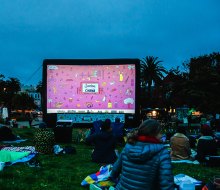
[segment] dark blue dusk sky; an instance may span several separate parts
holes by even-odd
[[[220,52],[220,0],[186,0],[182,1],[176,0],[0,0],[0,74],[3,74],[7,77],[15,77],[25,84],[37,84],[42,78],[42,65],[43,59],[56,58],[69,59],[82,58],[86,59],[91,58],[143,58],[149,55],[158,57],[163,61],[163,65],[166,69],[175,68],[182,65],[182,62],[197,56],[214,52]]]

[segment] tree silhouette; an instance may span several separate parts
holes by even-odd
[[[16,109],[21,109],[24,114],[25,112],[25,110],[28,109],[35,109],[37,107],[35,103],[34,104],[34,99],[31,97],[26,93],[20,93],[22,94],[17,94],[13,97],[12,102],[13,107],[11,108]]]
[[[141,86],[142,88],[147,89],[147,95],[148,101],[151,101],[152,91],[152,85],[154,84],[155,86],[161,84],[162,79],[164,78],[164,74],[168,73],[167,72],[167,70],[161,65],[162,61],[158,60],[158,57],[148,56],[147,57],[140,60],[140,68]]]

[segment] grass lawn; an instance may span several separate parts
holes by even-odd
[[[94,173],[99,170],[100,166],[101,165],[91,162],[90,156],[92,147],[84,144],[83,142],[77,144],[75,141],[78,129],[73,129],[73,140],[72,144],[68,144],[76,148],[77,153],[73,155],[45,155],[41,154],[37,157],[41,164],[41,168],[32,168],[28,166],[24,163],[18,163],[13,165],[9,167],[5,167],[3,171],[0,171],[0,190],[7,190],[11,189],[16,190],[59,190],[79,190],[88,189],[88,187],[83,187],[80,185],[83,179],[89,174]],[[173,171],[174,175],[181,173],[183,173],[202,181],[205,183],[212,179],[214,175],[220,174],[220,168],[211,168],[200,165],[182,164],[173,164]],[[28,139],[27,141],[19,144],[12,144],[15,146],[25,146],[29,145],[32,146],[34,145],[32,140],[35,129],[31,128],[32,129],[13,129],[14,133],[24,139]],[[66,144],[58,144],[62,147]],[[120,151],[122,147],[118,147]]]

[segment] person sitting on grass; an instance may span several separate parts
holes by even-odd
[[[96,133],[99,133],[101,130],[101,126],[103,125],[103,121],[101,120],[96,120],[98,121],[94,121],[92,126],[90,130],[90,135],[92,135]]]
[[[171,159],[169,153],[167,149],[160,141],[162,135],[160,125],[157,121],[152,119],[148,119],[143,122],[138,128],[138,129],[128,136],[128,140],[117,161],[114,163],[112,171],[110,175],[110,180],[115,181],[119,178],[119,180],[115,188],[116,190],[120,190],[124,189],[129,190],[154,190],[158,189],[165,190],[174,190],[174,177],[172,173]]]
[[[91,158],[92,156],[92,161],[99,163],[103,163],[108,164],[113,163],[116,161],[117,157],[115,152],[116,144],[116,137],[113,135],[111,127],[111,121],[110,119],[106,119],[101,127],[101,131],[92,135],[89,135],[86,139],[86,143],[95,145],[94,146],[94,150],[92,153]]]
[[[204,125],[201,125],[201,129],[200,130],[201,136],[198,140],[197,149],[197,153],[196,158],[199,162],[203,162],[207,161],[205,159],[206,156],[216,156],[217,154],[217,143],[213,137],[213,133],[211,127],[206,124],[202,124]]]
[[[14,141],[20,139],[13,133],[12,129],[8,128],[10,127],[4,126],[0,128],[0,141]]]
[[[186,131],[184,126],[178,126],[177,129],[176,133],[172,136],[170,140],[171,153],[171,159],[174,160],[186,160],[191,159],[190,155],[191,155],[190,143],[188,137],[186,135]]]

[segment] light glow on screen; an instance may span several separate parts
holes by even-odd
[[[135,88],[136,70],[135,64],[123,64],[121,65],[47,65],[47,113],[135,113]]]

